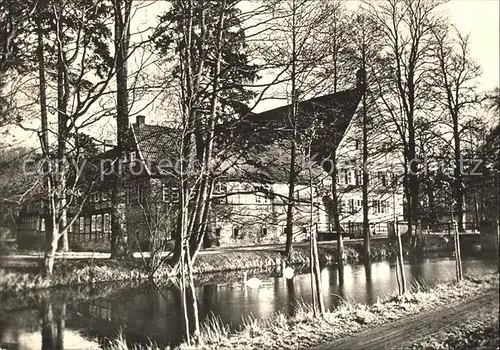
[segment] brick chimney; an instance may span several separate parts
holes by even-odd
[[[136,124],[138,128],[140,128],[144,126],[145,124],[145,116],[143,115],[137,115],[136,120]]]

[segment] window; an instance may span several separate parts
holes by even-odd
[[[45,232],[45,218],[41,218],[41,222],[40,229],[41,232]]]
[[[342,184],[348,184],[349,182],[349,173],[347,169],[340,169],[337,175],[337,183]]]
[[[79,220],[79,233],[84,233],[84,217],[80,217]]]
[[[111,218],[109,213],[105,213],[104,216],[104,232],[106,233],[110,233],[111,231]]]
[[[355,140],[354,144],[355,150],[358,150],[360,146],[360,144],[359,140]]]
[[[356,206],[358,209],[362,208],[363,204],[363,201],[359,199],[357,200],[356,201]]]
[[[218,238],[220,238],[221,233],[221,229],[222,228],[219,227],[215,228],[215,236]]]
[[[378,173],[377,171],[377,180],[378,184],[385,187],[387,185],[386,176],[384,173],[379,171]]]
[[[129,155],[130,162],[135,162],[136,158],[136,152],[134,151],[132,152],[130,152]]]
[[[306,234],[308,232],[307,227],[303,226],[302,229],[302,233]]]
[[[233,238],[238,238],[239,236],[239,228],[237,227],[233,227]]]
[[[167,185],[162,185],[162,200],[165,202],[179,203],[180,199],[180,193],[178,189],[174,187],[169,189]]]
[[[268,231],[267,227],[262,227],[261,232],[261,236],[263,237],[267,236],[268,232]]]
[[[85,233],[89,233],[91,232],[90,228],[91,230],[91,217],[85,217]]]
[[[354,213],[355,211],[354,203],[354,199],[349,199],[349,211],[350,213]]]
[[[387,201],[382,201],[381,204],[381,213],[386,213],[387,211],[387,206],[388,208]]]
[[[382,201],[378,200],[373,200],[373,213],[375,214],[379,214],[384,212],[382,208]]]
[[[164,184],[162,184],[162,200],[163,202],[167,202],[168,200],[168,189],[166,185]]]
[[[355,170],[356,185],[361,185],[363,182],[362,175],[363,177],[363,172],[359,170]]]
[[[172,188],[171,193],[171,199],[172,203],[179,203],[180,195],[178,188]]]
[[[300,190],[296,190],[293,194],[293,198],[297,201],[301,200],[300,199]]]
[[[91,218],[91,226],[90,230],[92,233],[95,232],[96,229],[97,217],[96,215],[92,215]]]
[[[347,183],[350,185],[354,185],[356,182],[356,172],[353,170],[349,170],[348,173]]]
[[[97,215],[96,226],[96,231],[98,232],[102,232],[102,215],[98,214],[100,215]]]
[[[255,202],[258,203],[264,204],[269,203],[269,200],[266,194],[261,192],[255,194]],[[298,192],[296,192],[296,199],[298,199]]]
[[[105,201],[109,200],[110,197],[108,191],[104,191],[103,193],[102,191],[102,200]]]

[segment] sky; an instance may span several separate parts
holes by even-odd
[[[443,6],[443,11],[448,14],[451,22],[455,24],[462,33],[470,35],[470,46],[472,58],[482,67],[483,74],[479,81],[479,92],[489,91],[499,86],[500,66],[500,49],[499,44],[500,22],[499,18],[500,8],[500,0],[451,0]],[[165,8],[165,2],[160,2],[143,8],[138,12],[135,20],[139,27],[154,26],[157,16],[161,14]],[[98,138],[109,138],[114,129],[114,118],[109,118],[88,132]],[[17,140],[18,144],[38,146],[38,138],[32,133],[27,133],[20,130],[13,130],[13,134]],[[285,104],[285,101],[265,100],[256,107],[255,111],[259,112]],[[361,1],[355,0],[347,0],[348,7],[355,9]],[[146,117],[146,121],[155,119]],[[135,122],[135,118],[131,118],[131,122]]]
[[[481,90],[491,90],[499,85],[500,50],[499,43],[500,22],[499,18],[500,8],[500,0],[453,0],[444,6],[449,10],[451,21],[455,23],[462,33],[470,33],[471,52],[472,56],[482,67],[483,71],[483,75],[481,79]]]

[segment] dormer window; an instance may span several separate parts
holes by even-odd
[[[91,202],[97,203],[98,201],[99,203],[99,194],[98,192],[95,192],[91,193]]]

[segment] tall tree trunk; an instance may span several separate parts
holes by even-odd
[[[125,160],[130,146],[128,140],[129,131],[128,90],[128,68],[127,70],[130,33],[130,24],[131,0],[114,0],[115,22],[115,42],[117,71],[116,75],[117,97],[117,154],[118,158],[115,164],[114,179],[112,195],[112,233],[111,258],[127,257],[129,254],[126,214],[126,204],[125,185],[121,167],[121,161]]]
[[[338,237],[337,242],[338,262],[341,266],[344,262],[344,252],[343,239],[341,231],[340,216],[340,206],[338,198],[337,186],[337,182],[336,182],[338,170],[337,171],[336,145],[334,144],[335,149],[333,150],[331,155],[333,167],[332,172],[332,193],[333,213],[335,230]]]
[[[217,116],[217,108],[219,101],[219,84],[222,58],[223,30],[225,22],[226,6],[226,0],[220,0],[220,10],[217,23],[216,41],[215,46],[216,51],[215,64],[215,68],[213,73],[212,92],[210,98],[210,116],[208,124],[208,131],[205,136],[203,152],[203,174],[200,192],[201,192],[201,202],[197,204],[197,209],[194,214],[195,222],[193,228],[194,246],[190,246],[190,255],[194,258],[201,246],[204,236],[206,232],[208,215],[210,208],[210,200],[212,193],[212,178],[208,175],[213,156],[214,135]],[[206,32],[204,16],[202,20],[203,31]],[[202,11],[202,16],[206,13]]]
[[[462,176],[461,148],[460,141],[460,136],[458,126],[458,114],[453,117],[453,125],[454,147],[454,177],[455,199],[457,207],[457,219],[458,231],[463,232],[464,230],[464,225],[463,221],[464,209],[463,205],[464,203],[464,196]]]
[[[408,120],[411,120],[411,124],[409,121],[409,138],[408,142],[409,146],[409,150],[408,159],[410,163],[409,170],[409,205],[408,228],[408,237],[411,243],[414,238],[414,226],[417,222],[418,202],[418,176],[417,178],[418,167],[416,157],[415,132],[413,126],[413,116]]]
[[[57,227],[59,234],[52,237],[57,241],[62,234],[62,251],[69,251],[69,246],[67,232],[67,202],[66,191],[67,169],[68,163],[67,158],[67,143],[69,135],[68,126],[67,108],[69,97],[69,79],[65,59],[65,55],[63,45],[62,23],[59,23],[59,31],[58,36],[60,43],[58,46],[57,74],[57,78],[58,134],[57,165],[56,164],[57,173],[55,179],[55,184],[57,207],[56,214],[58,218]],[[63,10],[59,9],[60,13]]]
[[[38,43],[37,53],[39,76],[39,86],[40,104],[41,126],[41,145],[44,156],[48,157],[49,153],[48,132],[47,102],[46,91],[45,59],[44,52],[44,45],[42,28],[41,24],[41,20],[39,16],[37,16],[37,45]]]
[[[363,138],[362,143],[362,170],[363,174],[362,185],[363,225],[364,249],[364,259],[366,263],[371,259],[370,241],[369,218],[368,194],[369,176],[367,169],[368,155],[368,121],[366,95],[366,84],[365,51],[363,48],[362,53],[362,84],[360,84],[362,89],[363,117],[362,126],[362,134]]]
[[[41,131],[40,140],[42,152],[46,160],[44,167],[44,174],[46,174],[46,183],[48,189],[52,189],[50,184],[52,180],[52,174],[49,172],[52,160],[52,157],[50,153],[48,137],[48,119],[47,108],[46,85],[45,67],[44,44],[41,20],[40,15],[36,16],[37,30],[37,51],[39,74],[40,115],[41,117]],[[54,208],[50,202],[48,206],[49,209],[46,224],[44,246],[45,256],[44,265],[45,273],[51,274],[53,269],[54,259],[52,249],[53,238],[58,234],[54,232],[53,215],[55,215]],[[49,192],[49,197],[54,193]]]
[[[292,139],[291,157],[290,164],[290,170],[288,186],[288,199],[286,217],[286,235],[285,254],[285,258],[290,262],[292,250],[293,240],[293,225],[294,215],[293,211],[294,205],[295,179],[295,166],[296,154],[295,143]]]
[[[291,140],[289,173],[288,186],[288,198],[286,218],[286,233],[285,256],[288,261],[290,261],[291,257],[293,241],[293,225],[294,215],[293,211],[294,205],[294,198],[296,175],[296,160],[297,114],[297,104],[298,100],[297,91],[297,75],[296,71],[297,67],[297,56],[296,47],[297,43],[296,4],[295,0],[292,0],[292,51],[291,70],[291,109],[289,115],[289,119],[291,130]]]

